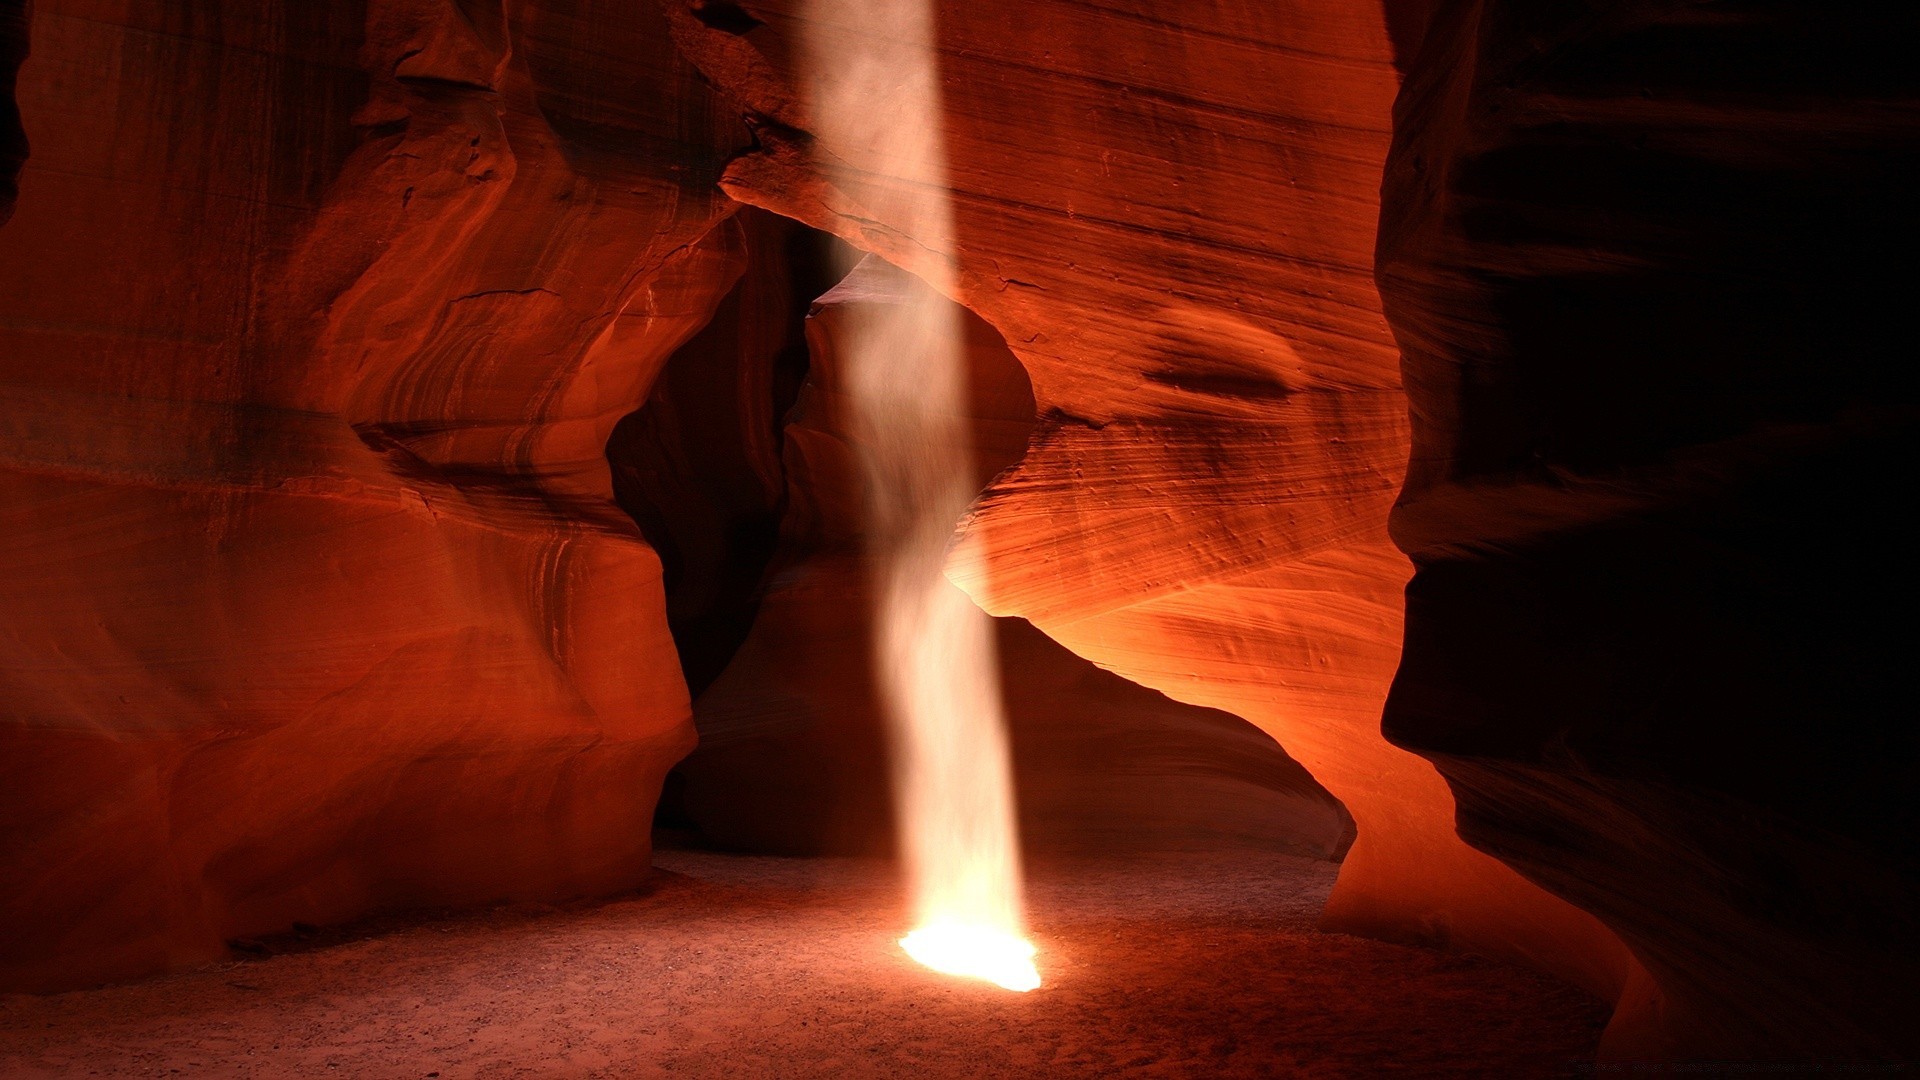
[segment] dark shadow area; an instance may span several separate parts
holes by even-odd
[[[668,619],[690,691],[697,698],[728,664],[754,621],[764,573],[773,555],[787,494],[781,456],[784,421],[805,377],[808,363],[803,320],[811,300],[828,290],[851,263],[850,250],[838,239],[757,209],[745,208],[736,217],[747,248],[747,270],[702,331],[671,356],[642,408],[620,421],[607,445],[617,503],[635,520],[663,563]]]
[[[1437,0],[1385,0],[1384,7],[1388,31],[1393,48],[1395,68],[1404,74],[1413,65]]]
[[[1920,897],[1920,827],[1911,786],[1920,751],[1912,721],[1915,582],[1906,511],[1920,411],[1911,329],[1912,253],[1920,243],[1920,73],[1906,53],[1920,22],[1910,9],[1791,3],[1686,7],[1636,2],[1612,6],[1494,5],[1440,25],[1402,95],[1385,195],[1379,284],[1404,354],[1414,416],[1424,419],[1413,461],[1447,482],[1436,495],[1410,486],[1394,527],[1419,569],[1407,592],[1406,649],[1383,720],[1388,738],[1433,760],[1458,798],[1460,835],[1609,924],[1660,981],[1668,1036],[1684,1047],[1769,1060],[1893,1060],[1914,1050],[1914,905]]]
[[[32,7],[31,0],[17,0],[0,8],[0,226],[10,219],[18,193],[17,180],[29,154],[29,146],[16,100],[16,82],[18,69],[29,54],[29,33]]]

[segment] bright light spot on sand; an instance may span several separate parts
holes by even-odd
[[[1023,938],[996,928],[942,923],[921,927],[899,941],[909,956],[926,967],[947,974],[986,980],[1012,991],[1025,992],[1039,987],[1040,979],[1033,961],[1036,949]]]
[[[845,345],[853,438],[866,481],[868,553],[876,597],[876,666],[889,716],[901,850],[919,927],[900,943],[911,956],[935,970],[983,978],[1023,992],[1040,985],[1023,927],[1020,868],[1005,720],[990,620],[943,572],[953,530],[975,494],[967,405],[964,329],[947,297],[955,294],[952,223],[932,0],[810,0],[805,18],[810,107],[824,173],[858,203],[857,219],[881,231],[864,239],[933,288],[923,302],[876,305],[853,322]]]

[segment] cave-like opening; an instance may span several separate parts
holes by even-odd
[[[669,621],[692,694],[701,747],[671,772],[655,819],[663,843],[779,855],[886,855],[896,840],[880,694],[870,667],[873,634],[858,509],[861,481],[850,455],[833,353],[837,322],[858,305],[886,303],[927,286],[877,259],[854,269],[860,255],[835,238],[750,207],[737,218],[746,267],[710,323],[669,358],[644,406],[621,422],[607,448],[618,498],[662,557]],[[1232,714],[1177,702],[1081,659],[1021,618],[999,618],[993,622],[1007,704],[1023,845],[1034,855],[1112,855],[1130,852],[1262,850],[1337,861],[1353,838],[1352,818],[1270,736]],[[1027,373],[995,329],[959,308],[965,341],[968,432],[978,488],[1021,459],[1036,421]],[[852,273],[861,279],[850,289],[833,289]]]

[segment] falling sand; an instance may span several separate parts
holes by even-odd
[[[963,339],[949,262],[935,257],[913,267],[933,289],[901,304],[876,307],[848,326],[844,339],[855,443],[865,482],[865,533],[875,580],[876,669],[886,708],[901,854],[916,916],[902,949],[927,967],[1027,992],[1040,984],[1031,945],[1023,936],[1020,869],[1006,725],[989,618],[943,575],[949,540],[975,492],[963,404],[967,395]],[[875,214],[943,248],[952,231],[932,0],[809,0],[806,38],[812,109],[822,133],[863,160],[882,160],[905,182],[871,194]]]

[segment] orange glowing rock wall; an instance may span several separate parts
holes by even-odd
[[[1379,8],[1298,1],[1278,4],[1202,3],[1120,10],[1065,3],[943,6],[942,56],[956,225],[953,238],[908,237],[867,207],[890,181],[885,164],[813,142],[800,81],[788,66],[802,5],[768,1],[669,11],[681,49],[755,120],[759,148],[732,163],[721,183],[733,197],[799,218],[908,267],[941,258],[957,267],[959,300],[997,329],[1030,374],[1040,420],[1025,458],[984,494],[950,574],[992,612],[1021,615],[1076,653],[1178,700],[1234,712],[1271,734],[1350,810],[1359,830],[1326,916],[1329,927],[1455,943],[1536,961],[1613,997],[1639,969],[1603,926],[1457,838],[1452,794],[1432,765],[1382,738],[1379,715],[1399,653],[1401,594],[1410,569],[1385,532],[1409,448],[1398,358],[1372,279],[1378,189],[1397,84],[1389,25]]]
[[[678,801],[667,806],[708,841],[743,850],[807,854],[893,851],[886,730],[874,670],[872,570],[868,561],[857,426],[848,412],[848,342],[875,310],[891,305],[941,303],[924,284],[870,255],[814,305],[806,323],[812,362],[784,429],[785,513],[753,627],[727,668],[693,705],[702,745],[677,771]],[[1009,723],[1022,844],[1030,853],[1251,845],[1325,857],[1343,849],[1351,826],[1342,810],[1268,737],[1237,718],[1179,703],[1093,666],[1017,618],[997,621],[998,666]],[[916,453],[972,457],[977,487],[1022,458],[1035,419],[1026,373],[993,330],[964,310],[969,445],[920,446]]]
[[[713,228],[732,209],[712,183],[740,130],[671,50],[659,12],[627,3],[290,2],[245,9],[39,0],[16,96],[31,150],[0,245],[0,986],[34,988],[124,976],[218,955],[222,939],[393,905],[575,895],[623,887],[645,873],[653,792],[692,741],[685,690],[662,615],[657,561],[612,500],[603,444],[675,346],[700,327],[741,268],[736,236]]]

